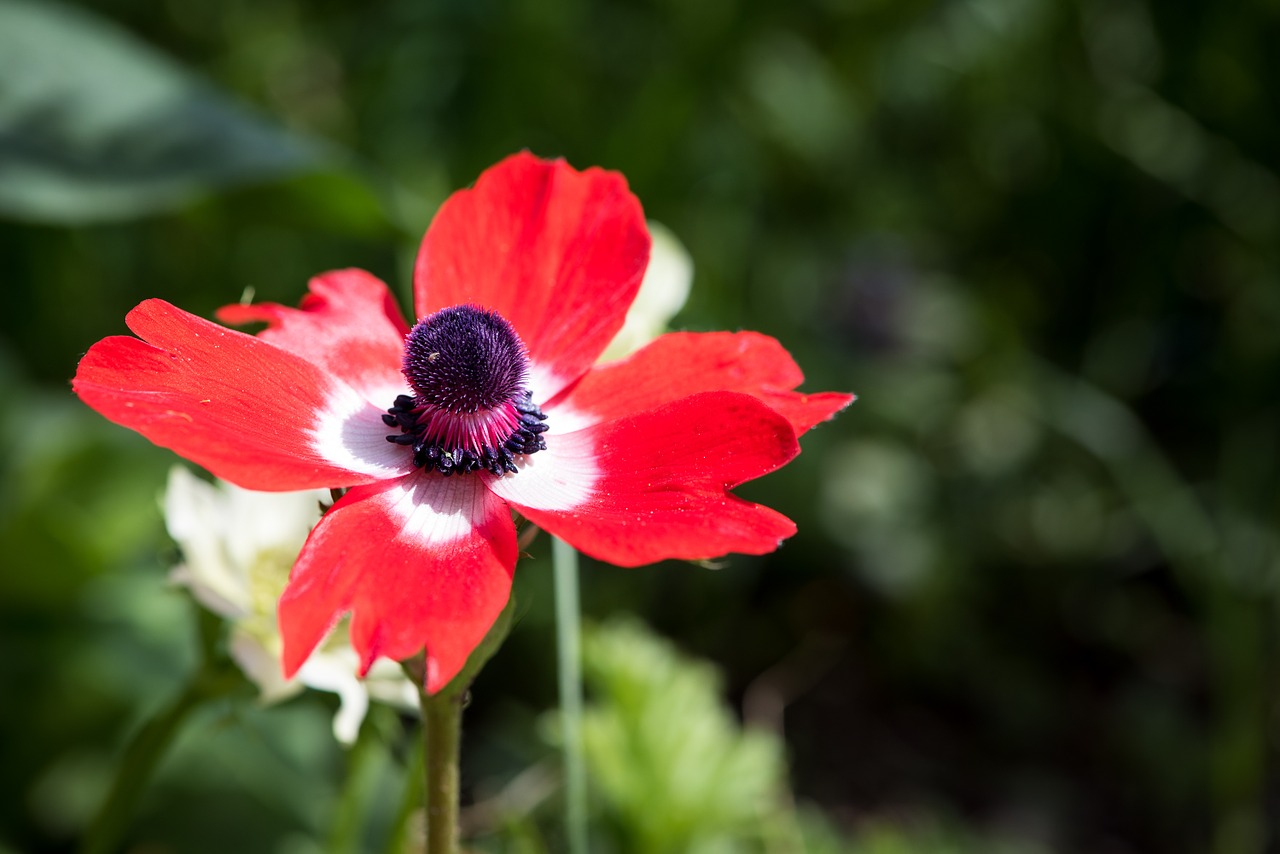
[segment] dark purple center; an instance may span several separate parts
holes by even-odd
[[[493,408],[523,391],[527,381],[528,362],[523,344],[509,323],[495,312],[464,305],[444,309],[420,321],[408,335],[402,370],[419,401],[459,414]]]
[[[389,426],[400,428],[401,433],[386,436],[389,442],[412,447],[414,465],[450,475],[484,469],[496,475],[518,472],[514,457],[545,449],[545,416],[533,402],[527,386],[528,362],[525,347],[510,324],[496,312],[464,305],[444,309],[418,322],[407,338],[402,371],[415,395],[400,395],[382,419]]]

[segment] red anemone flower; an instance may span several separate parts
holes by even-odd
[[[733,496],[729,489],[784,465],[798,453],[797,436],[847,405],[849,394],[797,394],[802,373],[776,340],[754,333],[668,334],[620,362],[594,364],[623,322],[648,262],[649,239],[640,205],[620,175],[596,169],[581,172],[522,152],[501,162],[443,205],[423,240],[413,276],[417,324],[410,329],[385,284],[363,270],[341,270],[316,277],[298,310],[277,304],[229,305],[217,314],[225,323],[267,322],[257,337],[226,328],[154,299],[139,304],[125,319],[135,336],[112,336],[92,346],[79,365],[72,387],[94,410],[244,488],[275,491],[337,486],[348,489],[316,526],[299,556],[279,606],[285,675],[293,675],[342,615],[351,614],[350,638],[365,672],[377,657],[404,659],[427,650],[426,690],[434,693],[456,675],[506,604],[517,555],[512,509],[591,556],[623,566],[774,550],[795,528],[784,515]]]

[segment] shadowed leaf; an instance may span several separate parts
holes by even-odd
[[[79,223],[133,217],[176,206],[192,197],[226,186],[266,180],[318,168],[325,155],[321,147],[262,120],[113,24],[86,11],[49,1],[0,0],[0,215],[44,223]]]

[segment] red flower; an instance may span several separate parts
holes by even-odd
[[[413,279],[418,322],[411,332],[384,283],[357,269],[315,277],[299,310],[275,304],[230,305],[218,313],[226,323],[268,322],[256,338],[203,320],[160,300],[146,300],[127,315],[127,325],[139,337],[113,336],[94,345],[81,361],[72,386],[85,402],[108,418],[246,488],[277,491],[322,487],[349,488],[307,539],[279,606],[286,674],[292,676],[342,615],[351,612],[351,638],[365,671],[379,655],[400,660],[427,649],[427,690],[435,692],[457,674],[507,601],[517,553],[511,509],[594,557],[620,565],[770,551],[794,531],[793,523],[773,510],[738,499],[727,490],[784,465],[798,453],[797,436],[847,405],[849,394],[797,394],[802,373],[777,341],[755,333],[668,334],[618,363],[593,365],[622,323],[647,263],[649,240],[640,206],[618,174],[516,154],[444,203],[422,243]]]

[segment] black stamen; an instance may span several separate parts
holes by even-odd
[[[466,448],[444,448],[424,437],[425,426],[418,422],[415,408],[405,409],[406,404],[410,407],[414,406],[412,399],[402,395],[384,418],[389,426],[400,425],[403,432],[386,436],[388,442],[405,446],[413,445],[413,464],[417,467],[435,470],[447,476],[485,470],[493,474],[518,473],[515,456],[531,454],[546,449],[545,438],[541,435],[549,428],[543,421],[546,417],[537,406],[531,403],[531,392],[524,391],[518,401],[511,401],[520,410],[533,412],[532,417],[520,419],[519,425],[499,448],[486,444],[481,446],[478,453]]]
[[[546,417],[525,387],[528,363],[523,344],[507,321],[496,313],[472,306],[458,306],[437,312],[416,325],[407,338],[403,372],[415,395],[400,395],[382,417],[383,424],[401,432],[386,436],[389,443],[412,447],[413,465],[449,476],[483,470],[499,476],[520,471],[514,457],[545,450]],[[474,422],[465,422],[460,433],[446,428],[453,416],[474,418],[493,412],[489,426],[477,429]],[[460,435],[473,444],[461,448],[455,445]],[[498,436],[510,425],[510,432],[504,439]],[[514,407],[516,419],[512,425],[512,412],[504,407]]]

